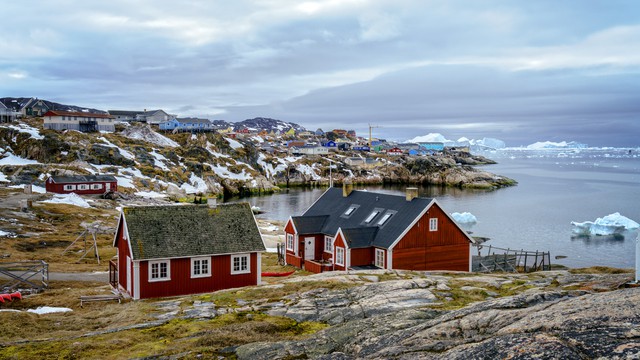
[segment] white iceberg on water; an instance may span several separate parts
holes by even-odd
[[[458,223],[461,224],[473,224],[477,223],[477,218],[472,214],[468,212],[459,213],[457,212],[453,212],[455,213],[451,213],[452,218]]]
[[[593,222],[589,221],[581,222],[570,222],[574,226],[573,231],[574,234],[583,235],[610,235],[619,233],[625,230],[631,230],[640,228],[640,224],[616,212],[602,218],[598,218]]]

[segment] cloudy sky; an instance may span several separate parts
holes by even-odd
[[[62,103],[103,109],[136,110],[161,108],[173,114],[239,121],[260,115],[298,123],[310,129],[349,128],[366,135],[369,124],[376,125],[373,135],[394,140],[404,140],[437,131],[449,139],[495,137],[514,147],[540,141],[578,141],[594,146],[640,146],[640,0],[519,1],[431,0],[266,0],[244,1],[87,0],[33,1],[4,1],[0,26],[0,96],[37,97]]]

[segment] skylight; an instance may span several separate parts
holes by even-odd
[[[386,213],[378,222],[377,225],[381,226],[385,224],[385,222],[394,214],[390,213]]]
[[[380,212],[381,211],[375,210],[366,218],[365,223],[370,223]]]
[[[353,206],[351,207],[350,207],[345,211],[344,215],[347,216],[351,215],[357,208],[358,207]]]

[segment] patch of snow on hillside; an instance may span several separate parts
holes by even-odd
[[[33,313],[41,315],[43,314],[54,313],[65,312],[69,312],[73,311],[72,309],[63,307],[56,307],[42,306],[35,309],[28,309],[27,312]]]
[[[4,173],[0,172],[0,182],[10,182],[10,180],[8,179]]]
[[[119,188],[120,187],[131,188],[136,189],[132,179],[125,177],[119,176],[115,176],[117,180],[117,184]]]
[[[297,164],[296,166],[296,170],[305,175],[306,175],[310,176],[312,180],[320,180],[321,178],[314,170],[311,166],[304,164]]]
[[[266,156],[262,153],[260,153],[257,162],[262,168],[266,174],[269,179],[273,178],[276,174],[287,169],[287,164],[285,160],[279,158],[275,158],[278,163],[274,168],[273,164],[265,162]]]
[[[155,150],[149,154],[154,157],[154,166],[166,171],[170,171],[170,169],[166,164],[165,162],[169,160],[161,154],[157,153]]]
[[[167,196],[166,194],[158,193],[160,192],[150,191],[138,191],[140,192],[136,192],[135,195],[138,196],[145,198],[149,198],[153,199],[154,198],[163,198]]]
[[[131,139],[138,140],[142,140],[148,142],[153,143],[160,146],[175,147],[179,147],[179,144],[172,140],[154,131],[148,126],[132,126],[122,131],[121,134],[126,137]]]
[[[33,138],[39,140],[44,139],[44,136],[41,135],[38,129],[32,127],[28,125],[23,123],[19,123],[18,126],[12,125],[8,125],[7,127],[18,131],[22,133],[26,133],[30,135]]]
[[[80,196],[74,193],[70,193],[68,194],[56,194],[52,199],[48,200],[42,201],[42,203],[63,204],[68,204],[85,208],[90,208],[91,206]]]
[[[222,154],[214,150],[215,149],[214,145],[209,142],[207,142],[206,146],[206,150],[215,157],[218,158],[223,157],[228,158],[229,156]]]
[[[214,172],[219,176],[223,178],[228,178],[236,180],[241,180],[245,181],[253,179],[253,177],[245,172],[243,168],[241,173],[234,173],[230,171],[227,167],[223,166],[209,164]]]
[[[264,141],[264,139],[260,136],[255,136],[251,137],[251,140],[259,143],[263,143]]]
[[[188,194],[201,193],[205,193],[208,191],[208,187],[206,183],[203,179],[192,173],[189,179],[189,183],[184,183],[179,187],[182,189]]]
[[[100,140],[107,144],[105,145],[109,147],[115,148],[119,151],[122,156],[130,160],[136,161],[135,160],[135,156],[131,153],[129,151],[125,150],[110,142],[110,141],[103,137],[99,137],[98,140]]]
[[[10,152],[8,152],[8,156],[4,157],[5,158],[0,159],[0,165],[10,165],[19,166],[23,165],[42,164],[37,161],[27,159],[17,156]]]
[[[32,193],[38,193],[42,194],[46,193],[46,189],[43,187],[35,185],[32,185]],[[25,184],[22,184],[18,185],[13,185],[7,187],[9,188],[19,189],[23,189],[25,188]]]
[[[239,148],[243,148],[244,146],[237,141],[233,139],[226,137],[225,138],[225,139],[234,150]]]

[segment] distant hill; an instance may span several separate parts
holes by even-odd
[[[252,130],[265,130],[268,132],[274,131],[286,132],[293,128],[296,132],[303,131],[307,131],[304,127],[295,123],[287,122],[281,120],[261,117],[257,117],[252,119],[248,119],[238,122],[229,122],[225,120],[212,120],[212,122],[217,129],[223,129],[231,127],[236,131],[245,128]]]
[[[50,110],[66,111],[75,112],[84,112],[105,114],[108,112],[92,108],[81,107],[79,106],[62,104],[42,99],[39,99],[48,106]],[[0,99],[0,100],[6,107],[14,111],[21,111],[19,110],[33,98],[17,97],[19,98],[9,97],[4,97]]]

